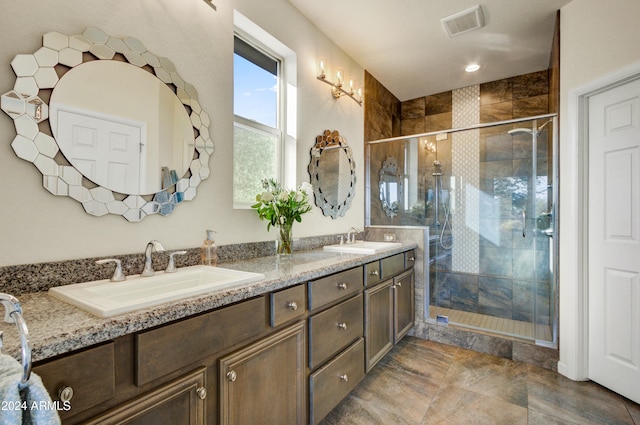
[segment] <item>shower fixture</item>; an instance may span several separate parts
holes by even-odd
[[[441,227],[440,240],[439,242],[443,249],[450,249],[452,245],[446,245],[444,242],[444,233],[448,225],[450,232],[451,230],[451,225],[449,220],[451,208],[450,207],[449,191],[443,190],[442,178],[443,176],[442,169],[442,165],[440,161],[436,159],[434,162],[435,171],[431,174],[435,179],[435,208],[434,227]],[[439,218],[439,213],[441,207],[444,214],[444,222],[441,226]]]
[[[508,131],[508,134],[513,135],[522,134],[524,133],[529,134],[533,134],[533,130],[528,128],[515,128],[513,129]],[[544,127],[553,121],[551,118],[539,127],[537,128],[536,135],[540,134]]]

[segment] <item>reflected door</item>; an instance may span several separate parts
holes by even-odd
[[[142,135],[143,131],[142,127],[94,116],[90,116],[62,110],[58,112],[58,142],[67,159],[86,177],[95,183],[110,188],[117,188],[124,193],[139,194],[144,177],[140,172],[141,168]],[[159,177],[161,170],[156,170]]]

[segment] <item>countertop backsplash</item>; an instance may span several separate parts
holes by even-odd
[[[113,266],[106,266],[96,265],[94,261],[105,258],[115,258],[121,260],[124,273],[128,275],[140,274],[144,266],[144,247],[142,246],[139,253],[41,263],[0,267],[0,291],[18,297],[22,294],[46,291],[52,287],[110,278],[113,273]],[[275,241],[257,242],[222,245],[218,246],[219,264],[228,262],[275,255]],[[319,248],[325,245],[337,243],[340,234],[294,239],[293,246],[293,251],[304,251]],[[186,249],[187,254],[175,257],[176,266],[181,267],[200,264],[200,247]],[[152,254],[154,267],[156,271],[164,270],[168,263],[169,253],[179,249]]]

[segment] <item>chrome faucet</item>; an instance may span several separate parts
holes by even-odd
[[[112,262],[116,264],[116,267],[114,271],[113,276],[109,280],[113,282],[117,282],[126,280],[126,277],[123,271],[122,266],[121,260],[117,259],[110,258],[108,259],[97,260],[96,263],[100,265],[110,263]]]
[[[356,234],[360,232],[361,231],[354,227],[351,227],[348,232],[347,234],[347,238],[346,243],[349,244],[354,243]],[[354,232],[353,236],[351,235],[352,229]]]
[[[164,251],[164,249],[160,242],[156,240],[151,240],[147,245],[145,251],[145,263],[144,268],[141,274],[144,277],[153,276],[155,272],[154,271],[152,263],[152,259],[151,255],[154,248],[158,252]]]

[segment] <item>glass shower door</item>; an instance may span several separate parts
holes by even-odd
[[[432,202],[439,218],[430,223],[433,262],[431,268],[431,297],[432,318],[446,316],[449,322],[472,328],[483,329],[548,345],[554,342],[555,293],[553,257],[554,248],[553,231],[555,227],[554,200],[552,122],[544,120],[532,121],[468,130],[450,134],[450,152],[438,152],[439,156],[451,159],[450,174],[433,172],[434,201],[438,193],[438,202]]]

